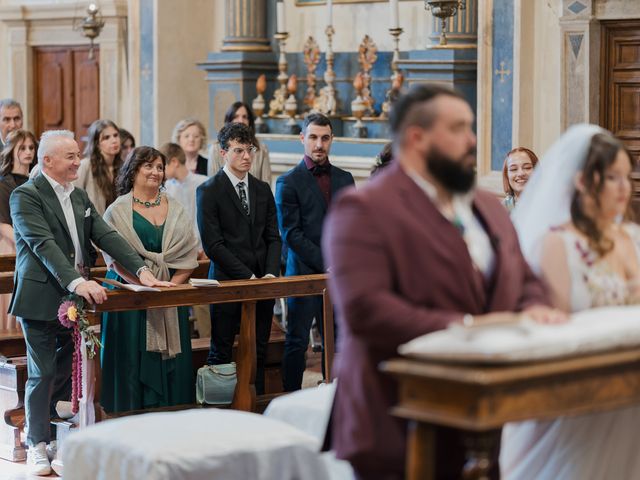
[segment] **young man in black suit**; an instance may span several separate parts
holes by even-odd
[[[259,278],[274,278],[279,274],[281,249],[274,198],[270,186],[249,174],[256,148],[252,143],[253,136],[248,126],[238,123],[232,123],[224,126],[217,135],[225,165],[217,174],[198,187],[196,195],[198,225],[204,250],[210,260],[209,279],[232,280]],[[239,328],[241,309],[240,303],[211,305],[211,315],[212,329],[210,350],[207,363],[211,365],[230,363],[234,338]],[[264,394],[264,361],[271,328],[274,300],[257,301],[256,311],[257,368],[256,377],[256,393]]]
[[[330,204],[340,189],[354,185],[354,181],[351,174],[331,164],[329,160],[329,154],[333,138],[332,127],[329,119],[321,114],[315,113],[309,115],[305,120],[300,138],[304,148],[304,158],[296,167],[278,178],[276,188],[276,202],[278,213],[278,219],[287,252],[286,276],[314,274],[325,273],[325,268],[321,250],[321,242],[323,222]],[[306,365],[305,354],[308,347],[310,330],[314,316],[320,327],[322,316],[322,297],[288,298],[287,328],[283,364],[283,382],[285,391],[300,390]]]

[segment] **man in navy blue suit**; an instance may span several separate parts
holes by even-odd
[[[287,255],[285,276],[303,275],[325,273],[325,268],[321,250],[322,227],[329,205],[340,189],[354,185],[354,180],[351,174],[331,164],[329,160],[329,154],[333,138],[331,121],[323,114],[313,113],[306,118],[300,135],[305,154],[303,160],[294,168],[278,178],[276,185],[276,204],[279,224]],[[314,317],[321,328],[322,310],[322,297],[288,298],[287,328],[283,366],[283,382],[285,391],[293,391],[301,388],[303,374],[306,366],[305,355],[308,347],[311,325]]]

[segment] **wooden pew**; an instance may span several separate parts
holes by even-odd
[[[0,395],[0,408],[5,414],[5,421],[0,420],[0,443],[7,439],[19,438],[19,434],[24,418],[24,387],[26,380],[26,364],[24,360],[26,353],[22,332],[17,330],[9,332],[0,332],[0,355],[8,357],[9,361],[5,368],[4,374],[0,371],[0,390],[4,391],[4,396]],[[328,294],[324,294],[325,310],[325,331],[328,339],[325,343],[325,360],[328,366],[327,371],[328,378],[331,378],[331,362],[334,354],[333,335],[333,313]],[[0,293],[11,293],[13,286],[13,269],[15,265],[15,255],[0,255]],[[262,410],[273,395],[266,395],[259,399],[255,399],[255,388],[253,392],[253,399],[245,400],[248,387],[238,395],[238,403],[244,405],[249,404],[253,410]],[[271,358],[273,365],[279,363],[277,356],[281,355],[284,339],[276,337],[275,341],[270,343],[267,353],[267,364]],[[251,389],[255,378],[255,339],[253,353],[240,348],[240,341],[235,347],[238,363],[247,361],[240,359],[253,356],[252,364]],[[205,356],[208,349],[208,339],[191,341],[194,347],[194,360]],[[9,454],[3,455],[4,450],[0,444],[0,457],[18,461],[24,459],[24,448],[19,443]],[[207,278],[209,261],[199,261],[199,266],[191,275],[195,278]],[[104,265],[91,269],[91,276],[95,278],[104,277],[107,269]],[[258,298],[287,297],[286,293]],[[239,372],[239,377],[245,378],[248,374]],[[255,281],[250,281],[249,287],[256,286]],[[302,295],[298,290],[293,296]],[[270,383],[266,380],[267,388]],[[127,292],[118,292],[123,295]],[[322,294],[319,289],[317,294]],[[209,303],[208,300],[201,303]],[[191,303],[181,303],[186,305]]]
[[[334,355],[332,306],[326,286],[326,275],[310,275],[305,276],[221,282],[220,287],[206,287],[198,288],[185,285],[163,289],[158,292],[143,292],[135,293],[122,290],[110,291],[106,302],[95,306],[95,311],[90,316],[90,321],[95,324],[99,324],[101,312],[123,311],[163,307],[173,307],[197,304],[242,302],[240,331],[238,347],[237,374],[238,380],[234,397],[232,408],[241,410],[256,411],[255,375],[256,367],[255,334],[255,306],[257,301],[266,299],[322,295],[325,306],[325,316],[323,320],[325,331],[325,359],[327,367],[326,376],[331,379],[331,363]]]
[[[503,365],[465,365],[407,359],[395,359],[382,364],[381,369],[395,377],[398,382],[398,402],[391,412],[409,421],[409,433],[407,443],[406,478],[412,480],[430,480],[435,478],[435,439],[433,426],[438,425],[456,428],[464,433],[468,460],[461,478],[487,478],[492,465],[491,452],[499,440],[500,428],[508,422],[536,419],[553,419],[561,416],[580,415],[640,404],[640,347],[535,363]]]
[[[26,450],[21,441],[21,432],[24,426],[24,399],[27,376],[26,363],[26,357],[16,357],[10,362],[0,362],[0,406],[7,406],[1,410],[3,417],[0,421],[0,457],[12,461],[24,461],[26,457]]]

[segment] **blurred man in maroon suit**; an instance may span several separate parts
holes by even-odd
[[[457,93],[444,87],[419,85],[397,101],[390,116],[394,147],[394,164],[358,191],[350,190],[337,200],[327,220],[323,248],[330,272],[330,288],[341,324],[340,358],[336,367],[339,380],[332,416],[332,446],[338,457],[350,461],[359,478],[392,479],[403,477],[405,452],[405,424],[390,415],[389,411],[396,401],[396,383],[378,370],[379,363],[397,355],[397,346],[423,334],[445,328],[452,322],[469,324],[482,322],[498,316],[515,319],[517,314],[496,312],[523,312],[539,322],[562,321],[562,315],[549,308],[545,289],[530,270],[521,254],[517,237],[508,215],[493,194],[475,189],[476,138],[472,129],[474,116],[467,102]],[[449,449],[438,453],[437,478],[459,478],[462,461]],[[438,431],[437,441],[440,447],[450,432]]]

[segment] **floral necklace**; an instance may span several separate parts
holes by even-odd
[[[160,205],[161,201],[161,194],[159,191],[155,201],[152,202],[148,201],[143,201],[139,199],[132,195],[134,203],[137,203],[147,208],[156,207]]]

